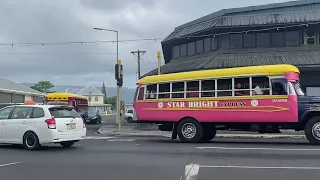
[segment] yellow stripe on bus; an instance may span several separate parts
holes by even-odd
[[[87,97],[79,95],[68,93],[50,93],[45,96],[50,100],[68,100],[69,97],[81,99],[86,100],[87,98]]]
[[[244,76],[253,75],[266,75],[264,76],[273,75],[282,75],[287,72],[293,72],[300,73],[298,68],[292,65],[286,64],[281,64],[277,65],[253,66],[246,67],[230,68],[210,70],[206,70],[186,72],[166,74],[160,75],[148,76],[141,79],[136,83],[141,84],[147,84],[165,82],[170,82],[188,80],[195,80],[215,78],[228,77]]]
[[[143,108],[143,110],[162,111],[168,110],[169,111],[218,111],[235,112],[273,112],[288,111],[289,109],[289,108],[273,106],[255,106],[257,107],[251,106],[245,106],[241,107],[219,107],[201,108]],[[255,108],[253,109],[244,109],[246,108]],[[273,108],[270,110],[264,108],[266,108]]]

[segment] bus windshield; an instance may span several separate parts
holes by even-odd
[[[297,95],[300,96],[305,96],[305,94],[302,89],[300,85],[299,81],[297,81],[293,83],[293,85],[295,89]]]

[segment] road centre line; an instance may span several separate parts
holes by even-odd
[[[197,178],[197,177],[199,170],[200,166],[197,164],[188,164],[190,165],[186,165],[185,168],[184,174],[180,177],[180,180],[196,180]]]
[[[194,147],[197,149],[212,149],[229,150],[263,150],[280,151],[320,151],[320,149],[294,149],[278,148],[246,148],[230,147]]]
[[[320,170],[320,167],[280,167],[282,166],[278,167],[267,167],[251,166],[212,166],[200,165],[200,167],[205,168],[231,168],[248,169],[288,169],[305,170]]]
[[[12,162],[14,163],[1,164],[0,163],[0,167],[3,167],[13,165],[23,163],[21,162]]]

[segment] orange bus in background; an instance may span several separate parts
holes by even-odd
[[[82,114],[86,112],[88,112],[88,101],[87,97],[69,93],[50,93],[46,95],[45,99],[45,103],[49,105],[62,105],[73,106],[76,111],[80,114]]]

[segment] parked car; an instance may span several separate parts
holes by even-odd
[[[127,109],[125,115],[125,120],[129,121],[127,122],[132,122],[133,118],[133,116],[134,110],[132,109]]]
[[[86,135],[86,127],[84,122],[80,115],[71,107],[56,105],[15,105],[9,106],[0,109],[0,143],[7,144],[16,144],[23,145],[27,149],[31,150],[38,149],[45,144],[58,143],[67,148],[72,146],[76,142],[83,139]]]
[[[96,110],[89,110],[88,112],[82,115],[83,118],[86,122],[87,123],[100,124],[102,120],[102,118],[100,112]]]

